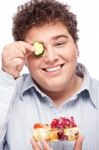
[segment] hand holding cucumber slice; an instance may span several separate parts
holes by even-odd
[[[34,44],[33,45],[35,50],[34,53],[35,56],[42,56],[44,52],[44,48],[42,43],[38,42],[34,42]]]

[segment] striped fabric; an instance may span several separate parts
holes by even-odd
[[[83,150],[99,150],[99,82],[91,78],[90,77],[88,72],[84,66],[80,64],[78,64],[77,69],[77,73],[84,76],[84,80],[82,86],[77,93],[76,93],[67,101],[59,108],[56,108],[51,99],[43,93],[40,90],[32,79],[30,75],[24,75],[21,77],[16,81],[9,75],[1,70],[0,75],[0,86],[2,83],[2,87],[0,87],[0,150],[33,150],[31,145],[30,140],[32,137],[32,130],[33,124],[38,122],[45,123],[50,123],[53,118],[60,117],[69,117],[73,116],[77,124],[80,129],[81,134],[85,137],[83,144]],[[62,142],[55,142],[49,143],[51,146],[53,150],[73,150],[73,147],[75,142],[64,142],[60,141]]]

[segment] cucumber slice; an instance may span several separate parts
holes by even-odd
[[[35,50],[34,53],[35,56],[42,56],[44,52],[44,48],[42,43],[38,42],[34,42],[34,44],[33,45]]]

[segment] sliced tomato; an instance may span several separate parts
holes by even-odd
[[[35,130],[37,128],[43,128],[44,126],[44,125],[40,123],[38,123],[34,124],[34,126]]]

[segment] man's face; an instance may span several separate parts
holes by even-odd
[[[27,58],[27,65],[30,72],[33,78],[42,89],[49,91],[58,91],[62,89],[65,89],[71,82],[71,81],[75,79],[76,74],[75,73],[76,64],[77,62],[78,50],[75,43],[74,43],[73,39],[64,25],[60,23],[55,23],[57,24],[48,24],[41,27],[34,27],[30,29],[25,38],[25,41],[31,44],[35,42],[36,41],[43,43],[44,49],[44,54],[40,57],[37,58],[37,57],[30,53]]]

